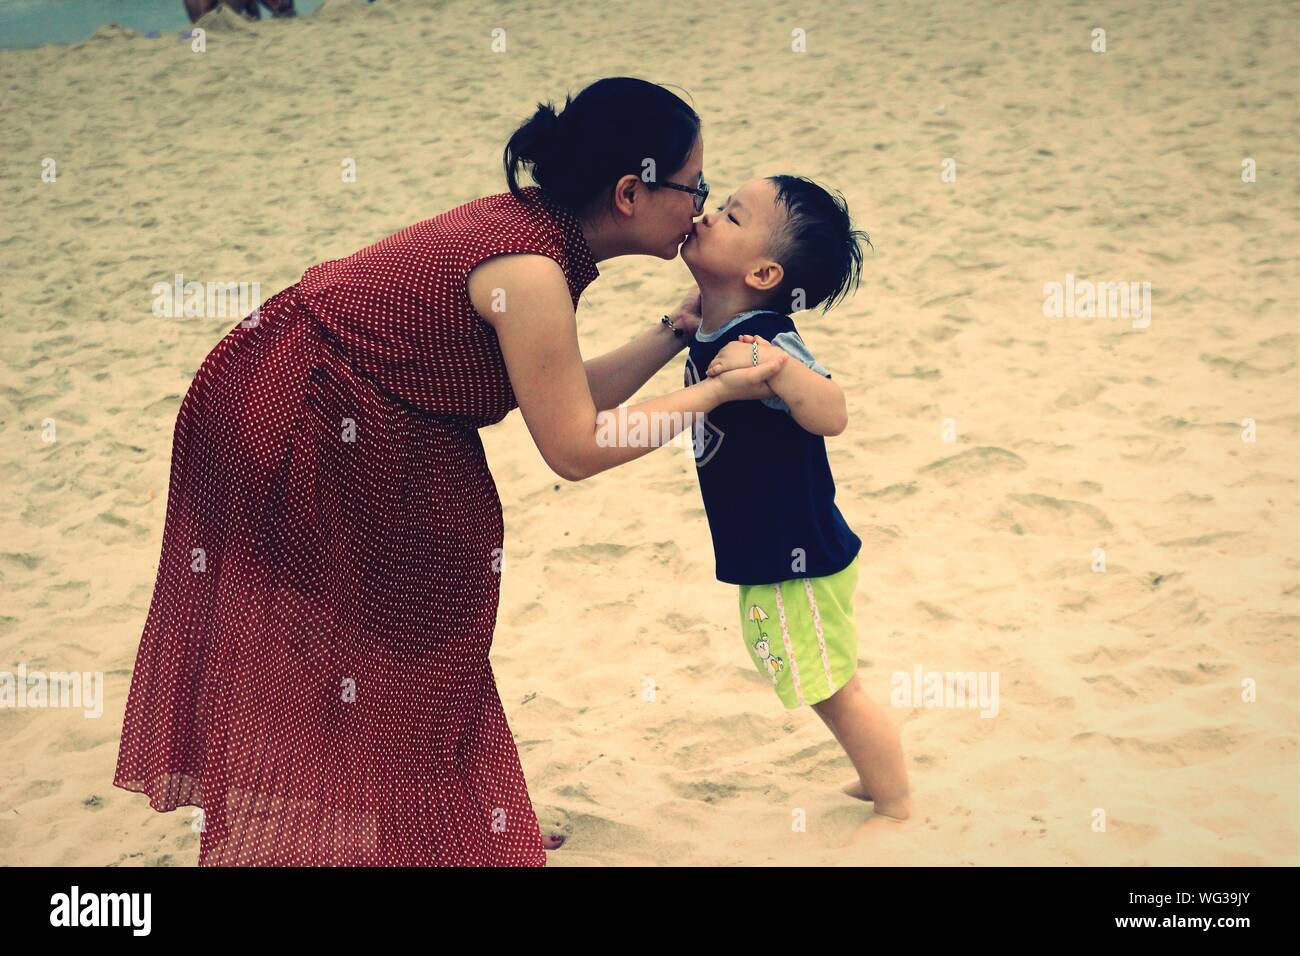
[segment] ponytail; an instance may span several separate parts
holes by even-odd
[[[533,116],[515,131],[507,143],[504,153],[504,160],[507,180],[511,193],[521,200],[526,199],[517,182],[517,169],[525,164],[533,168],[535,178],[537,171],[548,167],[559,158],[561,143],[559,118],[551,104],[539,104]]]

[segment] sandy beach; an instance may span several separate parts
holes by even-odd
[[[189,807],[164,815],[111,784],[129,681],[157,570],[176,411],[198,365],[237,318],[156,316],[157,282],[256,282],[264,301],[306,270],[478,196],[505,191],[501,146],[539,100],[557,100],[602,76],[633,75],[683,88],[704,122],[706,176],[719,198],[754,176],[799,173],[839,189],[872,241],[860,291],[831,313],[795,314],[803,339],[848,394],[849,429],[826,442],[841,511],[863,540],[857,607],[862,685],[900,725],[917,814],[898,826],[840,792],[853,768],[812,710],[785,711],[745,655],[732,586],[718,582],[692,458],[681,444],[575,484],[549,471],[518,412],[481,433],[505,510],[506,562],[492,664],[540,819],[569,836],[548,865],[1300,865],[1300,440],[1297,15],[1293,5],[1182,1],[1134,13],[1127,4],[945,3],[920,16],[912,6],[664,2],[651,17],[628,19],[607,4],[416,2],[330,2],[313,15],[248,25],[225,13],[205,17],[206,46],[107,27],[81,45],[0,52],[6,133],[0,137],[0,304],[4,325],[0,468],[8,498],[0,549],[0,671],[102,673],[99,715],[71,708],[0,706],[0,865],[194,865],[200,844]],[[681,260],[607,259],[577,312],[584,357],[601,355],[657,321],[691,286]],[[995,709],[898,696],[918,672],[985,675],[998,689]],[[1085,315],[1088,283],[1135,283],[1131,314]],[[640,399],[682,387],[682,355],[647,384]],[[1049,315],[1050,284],[1060,283],[1070,313]]]

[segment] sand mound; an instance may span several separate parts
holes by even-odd
[[[389,19],[393,17],[392,9],[384,5],[383,0],[377,3],[368,3],[363,0],[326,0],[311,16],[312,21],[330,21],[347,20],[362,16]]]
[[[209,33],[224,33],[251,32],[256,25],[222,4],[203,16],[193,24],[193,28],[200,28]]]
[[[86,40],[79,44],[73,45],[72,49],[80,49],[89,46],[98,46],[107,42],[120,42],[141,38],[141,34],[113,22],[98,29]]]

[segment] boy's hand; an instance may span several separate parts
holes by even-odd
[[[788,355],[784,351],[773,346],[760,336],[743,334],[738,339],[725,345],[717,354],[706,372],[706,376],[712,377],[727,371],[753,367],[753,345],[758,344],[758,360],[760,365],[772,360],[778,355]]]

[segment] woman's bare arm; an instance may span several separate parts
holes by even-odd
[[[584,362],[594,405],[600,409],[611,409],[626,401],[669,361],[689,344],[688,339],[676,337],[671,330],[661,324],[656,324],[619,348]]]
[[[600,417],[591,391],[578,344],[575,313],[563,273],[554,259],[536,254],[503,254],[481,262],[469,275],[469,296],[477,312],[494,327],[520,411],[544,460],[555,473],[569,480],[580,480],[642,456],[693,424],[692,416],[710,411],[722,402],[770,396],[772,392],[763,382],[780,369],[783,359],[711,379]],[[608,440],[611,426],[621,418],[634,427],[638,421],[654,423],[643,441]],[[500,312],[492,307],[504,301]]]

